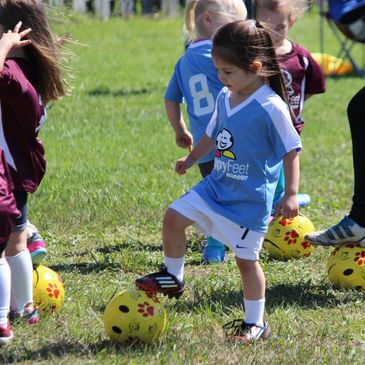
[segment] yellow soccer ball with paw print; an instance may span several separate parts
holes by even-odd
[[[305,240],[305,235],[315,231],[314,225],[312,223],[307,217],[300,213],[300,214],[293,218],[285,219],[280,215],[270,222],[267,233],[265,236],[263,247],[275,258],[280,259],[297,259],[307,257],[314,251],[315,247]]]
[[[114,341],[124,343],[132,343],[136,342],[151,343],[159,339],[165,330],[166,324],[166,314],[165,309],[154,294],[135,289],[128,289],[122,291],[114,296],[111,301],[107,304],[103,318],[104,326],[106,334]]]

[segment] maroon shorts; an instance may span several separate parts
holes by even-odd
[[[8,168],[3,152],[0,148],[0,244],[5,243],[12,229],[15,220],[20,214],[17,208],[14,196],[12,192],[13,187]]]

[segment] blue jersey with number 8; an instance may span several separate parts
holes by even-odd
[[[217,96],[224,85],[218,80],[218,73],[213,63],[211,55],[212,45],[212,40],[201,40],[191,44],[184,54],[179,60],[176,65],[165,94],[165,99],[181,104],[185,99],[189,119],[191,132],[193,136],[195,146],[205,133],[206,129],[214,110],[215,102]],[[214,160],[214,150],[200,159],[198,163]]]

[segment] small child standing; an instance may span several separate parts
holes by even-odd
[[[53,34],[49,25],[43,4],[37,0],[0,0],[0,90],[1,112],[0,145],[4,152],[14,186],[13,192],[20,215],[16,219],[14,228],[8,239],[6,250],[6,258],[11,270],[11,288],[14,301],[13,316],[22,317],[30,324],[39,322],[39,315],[33,304],[33,274],[31,257],[27,245],[27,226],[28,194],[36,191],[44,175],[46,167],[46,161],[44,157],[44,147],[38,136],[39,131],[45,122],[46,116],[45,105],[50,101],[59,99],[67,93],[66,87],[60,62],[61,58],[60,45],[64,41]]]
[[[300,15],[301,15],[308,9],[308,0],[255,0],[255,19],[268,23],[271,28],[271,34],[281,68],[286,90],[291,107],[295,115],[294,125],[299,134],[303,131],[304,121],[301,115],[304,106],[304,102],[313,95],[325,92],[325,80],[324,75],[318,63],[314,60],[309,51],[300,45],[291,41],[288,37],[288,32]],[[280,199],[284,190],[284,185],[283,174],[281,176],[274,201],[274,206]],[[298,194],[299,206],[306,206],[310,201],[310,196],[306,194]]]
[[[281,169],[284,163],[285,181],[285,193],[277,208],[284,217],[289,218],[298,215],[297,195],[299,180],[299,161],[298,152],[301,148],[300,138],[293,125],[293,118],[290,114],[280,69],[268,29],[258,21],[248,20],[229,23],[219,29],[213,39],[212,57],[224,87],[217,97],[214,112],[204,135],[188,156],[178,160],[175,167],[177,174],[183,174],[208,151],[215,149],[214,171],[171,205],[164,216],[162,235],[164,252],[164,266],[161,271],[138,278],[135,285],[140,289],[180,297],[185,289],[184,272],[184,258],[186,247],[185,229],[193,225],[205,234],[210,235],[227,245],[234,252],[242,280],[244,297],[245,318],[233,321],[224,326],[226,333],[231,339],[244,342],[268,338],[270,326],[263,320],[265,304],[265,277],[258,260],[270,216],[274,193]]]
[[[212,43],[211,39],[220,26],[232,20],[246,19],[247,12],[243,0],[191,0],[186,3],[185,16],[185,27],[192,42],[176,65],[165,94],[165,105],[167,116],[175,132],[176,144],[183,148],[187,148],[198,143],[204,134],[205,130],[212,115],[216,98],[223,85],[219,79],[217,71],[212,61],[211,54]],[[204,249],[202,262],[211,263],[223,262],[225,257],[225,245],[208,236],[207,245]],[[198,164],[202,177],[209,175],[213,169],[214,161],[214,151],[199,159]],[[183,118],[180,105],[184,99],[186,103],[191,132],[190,133]]]

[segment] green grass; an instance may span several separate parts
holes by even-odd
[[[239,276],[231,252],[227,264],[206,267],[199,265],[200,255],[194,244],[199,237],[193,230],[189,230],[189,238],[192,244],[188,249],[186,271],[187,289],[180,301],[163,299],[168,313],[168,327],[163,340],[151,346],[120,346],[110,342],[104,333],[101,319],[106,303],[117,290],[133,287],[135,277],[155,269],[162,259],[160,234],[162,217],[168,205],[200,179],[196,168],[180,178],[173,171],[174,161],[185,153],[175,146],[173,133],[166,119],[163,104],[164,90],[176,61],[183,51],[182,36],[182,19],[157,21],[138,17],[126,23],[117,17],[103,23],[88,17],[72,15],[66,24],[56,23],[60,33],[66,30],[83,45],[71,47],[77,57],[72,61],[74,94],[51,107],[48,121],[40,135],[45,144],[48,167],[44,181],[30,201],[30,218],[47,240],[49,253],[45,264],[60,273],[65,285],[66,295],[62,310],[57,317],[47,316],[36,326],[14,325],[15,338],[7,347],[1,348],[0,362],[32,364],[346,364],[363,364],[365,360],[364,293],[333,289],[326,276],[326,261],[330,251],[318,248],[308,259],[284,262],[273,260],[263,251],[262,264],[267,280],[267,298],[266,315],[274,333],[268,341],[246,346],[235,346],[225,342],[220,326],[232,318],[241,316],[242,299]],[[356,76],[327,79],[327,94],[314,97],[307,102],[304,114],[306,125],[303,136],[301,191],[311,194],[313,202],[304,212],[319,229],[335,222],[350,209],[353,186],[351,144],[346,109],[350,97],[364,84],[364,80]],[[293,28],[291,37],[312,51],[319,51],[319,17],[314,12],[302,18]],[[338,48],[335,39],[326,31],[326,52],[333,54]],[[356,49],[355,55],[361,59],[361,50]]]

